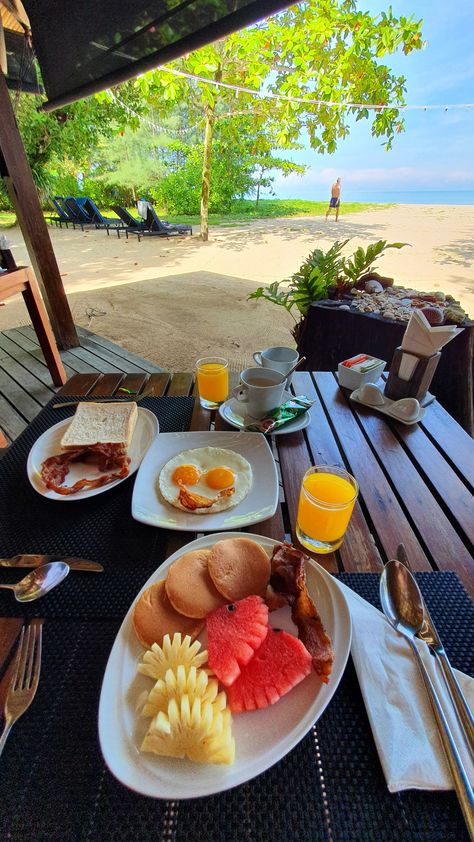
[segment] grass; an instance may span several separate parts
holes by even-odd
[[[260,200],[257,208],[254,200],[243,199],[234,201],[231,212],[223,214],[211,213],[209,217],[209,225],[224,225],[231,226],[257,219],[301,217],[308,216],[324,216],[329,203],[303,200],[288,200],[268,199]],[[340,214],[364,212],[370,210],[386,208],[390,206],[386,204],[362,203],[346,203],[342,202]],[[185,222],[197,226],[201,223],[199,215],[174,215],[158,209],[158,214],[170,222]],[[16,218],[14,213],[10,211],[0,211],[0,229],[12,227],[16,224]],[[116,216],[107,208],[103,208],[102,213],[107,216]],[[129,208],[132,214],[137,215],[136,208]],[[45,216],[51,216],[52,211],[44,211]]]

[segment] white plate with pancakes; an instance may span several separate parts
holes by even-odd
[[[314,671],[277,702],[263,710],[234,714],[232,718],[232,731],[237,747],[234,765],[217,765],[194,763],[188,760],[160,756],[139,750],[150,721],[138,714],[139,698],[152,686],[148,677],[137,673],[137,666],[145,650],[138,640],[133,627],[133,613],[136,602],[145,590],[166,577],[169,567],[184,554],[193,550],[209,548],[218,541],[229,538],[250,538],[262,546],[270,557],[277,542],[259,535],[231,532],[204,536],[190,543],[172,555],[146,582],[128,612],[116,637],[106,669],[101,692],[98,723],[101,748],[107,766],[119,781],[134,791],[151,797],[169,799],[184,799],[211,795],[239,785],[262,773],[283,757],[303,738],[325,710],[337,688],[346,666],[351,644],[351,620],[346,600],[336,580],[312,559],[306,563],[307,588],[320,614],[324,626],[332,641],[334,656],[333,668],[328,684],[323,684]],[[296,636],[296,629],[292,622],[288,607],[269,613],[270,626],[284,629]],[[206,647],[205,630],[198,638]]]
[[[63,495],[51,489],[47,488],[41,477],[41,464],[48,458],[61,452],[61,440],[72,419],[70,418],[55,424],[39,437],[31,449],[27,461],[27,472],[30,483],[37,492],[48,499],[66,501],[75,501],[91,497],[106,491],[114,487],[136,472],[148,449],[159,432],[159,422],[155,415],[147,409],[139,407],[136,424],[128,451],[130,459],[129,470],[127,477],[116,479],[107,484],[94,488],[85,488],[69,495]],[[64,485],[72,485],[77,481],[84,478],[94,479],[101,473],[95,465],[78,462],[70,464],[70,470]]]
[[[132,501],[132,515],[136,520],[150,525],[173,530],[200,532],[237,529],[263,521],[273,516],[279,501],[278,476],[274,459],[267,441],[261,433],[198,431],[197,432],[162,433],[151,446],[140,467],[135,483]],[[174,468],[180,466],[191,471],[196,465],[198,481],[185,484],[187,492],[198,492],[212,499],[217,498],[225,486],[220,480],[231,467],[233,475],[231,483],[234,490],[223,510],[207,509],[203,514],[177,507],[176,502],[181,488],[173,482],[173,471],[169,471],[169,464]],[[208,476],[217,480],[210,487],[205,484]],[[175,504],[168,502],[174,498]]]

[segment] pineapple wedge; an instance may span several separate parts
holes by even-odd
[[[182,641],[181,633],[175,633],[172,642],[168,634],[164,636],[162,647],[155,643],[143,656],[143,660],[137,667],[138,671],[156,680],[163,679],[168,669],[174,670],[181,665],[187,668],[193,666],[198,668],[207,661],[207,650],[200,652],[201,646],[199,641],[191,642],[191,637],[187,634]]]
[[[228,709],[222,709],[222,702],[225,706],[225,694],[218,694],[224,698],[213,703],[196,697],[191,705],[189,695],[185,694],[178,700],[174,698],[169,701],[166,711],[162,710],[154,717],[140,749],[161,755],[182,758],[187,757],[195,762],[206,763],[233,764],[235,757],[235,742],[231,733],[231,717]]]
[[[194,666],[187,667],[181,664],[174,669],[168,669],[163,679],[159,679],[149,693],[141,711],[142,715],[151,717],[155,716],[162,710],[166,711],[170,700],[175,698],[178,702],[182,695],[188,695],[191,705],[195,698],[199,698],[204,702],[214,702],[218,694],[218,681],[214,678],[210,678],[205,671]],[[226,703],[224,694],[224,708]]]

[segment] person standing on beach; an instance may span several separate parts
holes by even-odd
[[[328,209],[326,213],[325,220],[328,221],[328,215],[333,207],[336,211],[336,222],[338,221],[340,209],[340,201],[341,183],[341,179],[337,178],[336,182],[332,184],[331,191],[331,196]]]

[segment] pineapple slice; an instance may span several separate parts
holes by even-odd
[[[167,670],[164,679],[160,678],[142,703],[142,715],[152,717],[157,715],[161,710],[166,711],[170,700],[174,698],[179,701],[180,697],[186,694],[192,704],[195,698],[200,698],[204,702],[214,702],[218,694],[218,681],[214,678],[209,678],[207,672],[194,666],[188,668],[181,664],[176,668]],[[226,702],[224,698],[224,708]]]
[[[196,697],[191,705],[189,696],[185,694],[180,700],[170,699],[166,712],[162,710],[155,716],[143,741],[141,749],[161,755],[180,758],[187,757],[195,762],[208,763],[233,764],[235,756],[235,742],[231,734],[231,717],[228,709],[222,709],[222,698],[215,704]],[[225,706],[225,694],[218,694],[224,697],[223,702]]]
[[[197,668],[207,661],[207,650],[200,652],[201,644],[197,640],[191,643],[191,637],[187,634],[182,641],[181,633],[175,633],[171,642],[169,634],[164,635],[162,647],[155,643],[143,656],[143,660],[137,667],[139,672],[157,680],[164,678],[168,669],[175,669],[180,665],[187,667],[195,666]]]

